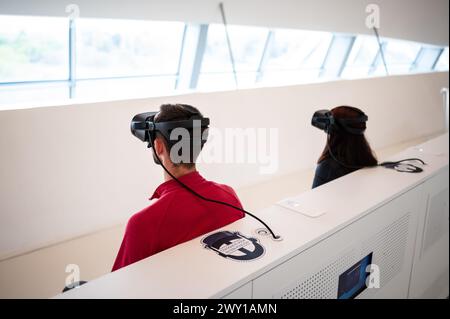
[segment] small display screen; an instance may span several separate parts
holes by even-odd
[[[352,299],[354,298],[366,289],[366,281],[370,274],[367,270],[367,266],[371,265],[372,261],[372,253],[369,254],[339,276],[338,293],[338,299]]]

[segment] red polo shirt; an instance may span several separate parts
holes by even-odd
[[[233,222],[243,217],[244,213],[222,205],[201,200],[183,188],[174,180],[169,180],[158,187],[150,199],[158,199],[149,206],[131,217],[128,222],[123,240],[112,270],[114,271],[181,243],[185,242]],[[206,180],[197,172],[191,172],[178,179],[197,192],[205,197],[229,203],[241,208],[243,208],[235,192],[231,187]]]

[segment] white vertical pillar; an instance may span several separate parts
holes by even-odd
[[[441,89],[441,93],[443,96],[443,103],[445,122],[445,127],[446,131],[449,131],[449,89],[447,88],[443,88]]]

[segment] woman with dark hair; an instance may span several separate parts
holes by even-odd
[[[365,114],[357,108],[346,106],[340,106],[331,110],[331,113],[334,118],[335,122],[332,129],[328,132],[327,143],[318,161],[312,188],[317,187],[338,178],[364,167],[372,167],[378,164],[376,157],[363,133],[366,128],[366,123],[357,121],[345,124],[346,126],[357,130],[361,132],[359,135],[344,129],[342,123],[346,120],[356,119]]]

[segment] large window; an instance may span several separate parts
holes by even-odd
[[[373,64],[378,54],[379,50],[379,46],[377,41],[375,37],[363,36],[359,36],[355,41],[352,48],[342,73],[342,77],[350,79],[364,77],[368,75],[374,65]]]
[[[202,63],[198,86],[199,89],[223,89],[236,87],[236,82],[234,78],[232,61],[226,38],[225,26],[214,24],[208,27],[207,44]],[[269,31],[263,28],[251,27],[229,26],[228,31],[237,75],[238,87],[244,87],[254,85],[257,72]]]
[[[79,19],[76,23],[77,50],[76,73],[78,78],[102,78],[107,77],[159,75],[176,75],[184,27],[183,23],[111,20]]]
[[[75,69],[76,85],[74,96],[87,99],[114,99],[136,97],[142,97],[151,95],[168,94],[174,90],[184,29],[184,24],[176,22],[158,22],[98,19],[77,19],[76,24],[76,56]]]
[[[403,41],[390,40],[383,42],[383,46],[384,58],[387,66],[387,70],[388,74],[403,74],[408,73],[416,58],[421,48],[420,44]],[[378,54],[377,58],[378,60],[373,72],[374,75],[386,75],[386,69],[382,60],[381,54]]]
[[[265,67],[270,71],[275,70],[296,69],[300,68],[307,69],[319,69],[321,66],[331,40],[332,35],[327,33],[312,32],[289,30],[281,30],[274,33],[273,39],[269,45],[268,60]]]
[[[61,18],[25,17],[5,16],[0,16],[0,82],[20,82],[48,80],[66,80],[68,77],[68,44],[67,19]]]
[[[79,99],[92,101],[168,95],[178,92],[221,90],[305,83],[321,80],[350,79],[422,72],[449,71],[449,50],[443,47],[384,38],[380,39],[382,50],[375,36],[339,34],[324,32],[242,26],[225,26],[218,24],[202,25],[173,22],[96,19],[78,18],[72,21],[68,18],[13,16],[0,16],[0,109],[13,108],[16,103],[37,104],[55,104],[71,99]]]

